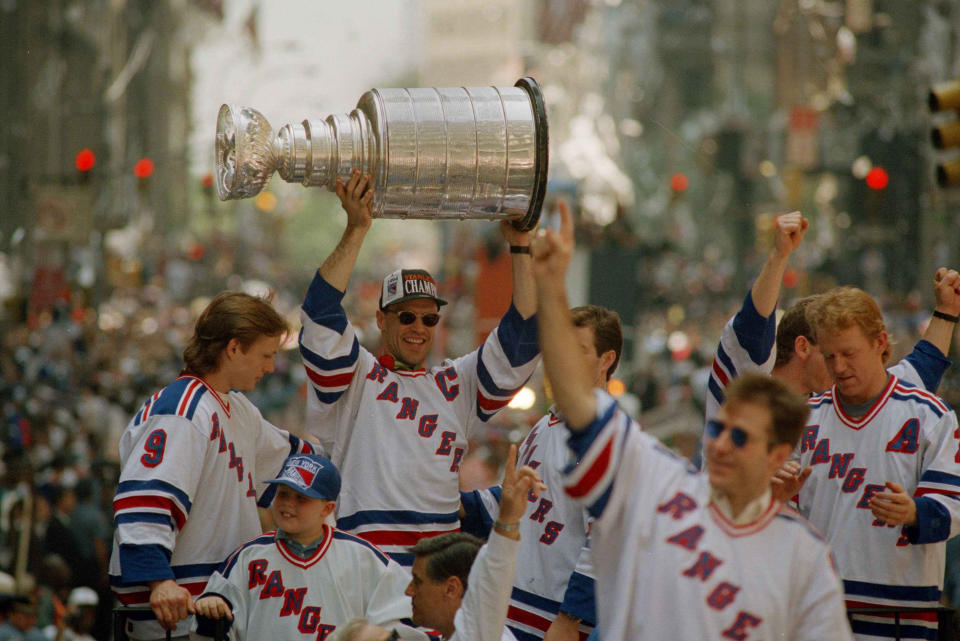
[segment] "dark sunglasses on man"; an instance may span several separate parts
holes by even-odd
[[[740,448],[744,447],[751,436],[746,431],[739,427],[729,427],[723,422],[714,419],[707,421],[705,428],[706,433],[709,438],[714,439],[718,438],[724,431],[729,429],[729,436],[732,443],[735,447]]]
[[[400,311],[392,310],[386,310],[388,313],[392,313],[397,315],[399,322],[403,325],[410,325],[414,323],[419,316],[425,327],[432,327],[437,325],[440,319],[440,314],[436,313],[430,313],[418,314],[404,310]]]

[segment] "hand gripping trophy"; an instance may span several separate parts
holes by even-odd
[[[220,200],[252,197],[261,191],[275,170],[286,182],[299,182],[306,186],[324,186],[333,191],[337,175],[347,180],[354,168],[372,174],[375,196],[372,208],[375,217],[404,218],[509,220],[522,232],[536,227],[545,192],[548,166],[548,125],[543,97],[537,82],[530,77],[519,80],[514,87],[446,88],[376,88],[364,93],[351,114],[333,114],[322,120],[305,120],[299,124],[286,124],[275,134],[265,117],[252,108],[223,105],[219,111],[216,141],[217,187]]]

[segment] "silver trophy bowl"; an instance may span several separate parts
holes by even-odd
[[[306,186],[325,186],[333,192],[338,175],[346,181],[355,168],[372,175],[375,194],[372,208],[374,217],[401,218],[510,220],[517,229],[528,230],[536,227],[545,192],[548,166],[548,130],[545,106],[539,86],[533,78],[522,78],[514,87],[373,89],[363,94],[353,112],[285,125],[275,134],[266,118],[252,108],[222,105],[218,116],[216,140],[217,190],[221,200],[248,198],[260,192],[276,170],[286,182],[299,182]]]

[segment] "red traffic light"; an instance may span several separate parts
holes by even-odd
[[[135,177],[142,179],[148,178],[154,172],[154,162],[149,158],[142,158],[136,162],[133,169]]]
[[[870,189],[877,190],[883,190],[889,185],[889,175],[882,167],[872,167],[865,177],[865,182]]]
[[[670,185],[673,191],[678,193],[686,191],[689,186],[689,180],[683,173],[675,173],[670,180]]]
[[[96,158],[94,152],[88,148],[84,148],[77,153],[75,157],[75,165],[77,170],[81,172],[86,172],[91,170],[95,166]]]

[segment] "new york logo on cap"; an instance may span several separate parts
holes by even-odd
[[[307,488],[311,486],[318,472],[322,469],[321,465],[306,458],[297,458],[292,460],[286,465],[280,478],[284,478],[292,481],[298,485]]]
[[[388,275],[384,280],[382,295],[383,306],[387,306],[397,299],[403,296],[401,281],[402,281],[402,270],[396,270]]]

